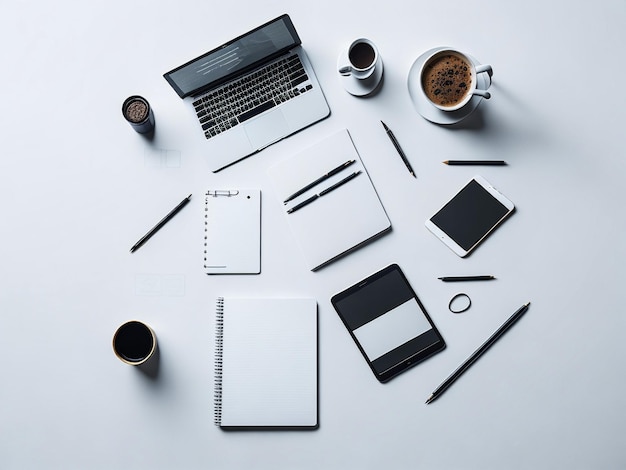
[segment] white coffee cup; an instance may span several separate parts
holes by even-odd
[[[379,61],[379,53],[377,48],[371,40],[364,38],[360,38],[353,41],[348,48],[347,57],[348,63],[339,67],[339,73],[344,76],[352,76],[357,79],[364,80],[370,77],[374,72]]]
[[[443,111],[455,111],[462,108],[476,95],[489,99],[491,95],[487,90],[491,85],[491,78],[493,71],[491,65],[475,65],[471,58],[456,49],[443,49],[435,52],[425,59],[420,70],[420,86],[426,97],[432,105]],[[486,73],[487,84],[485,89],[477,87],[477,75],[481,73]]]

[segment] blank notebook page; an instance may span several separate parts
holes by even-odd
[[[291,157],[272,166],[268,172],[281,203],[287,197],[336,167],[352,159],[356,162],[283,206],[285,210],[336,183],[350,174],[360,170],[361,174],[340,187],[319,198],[310,204],[294,212],[285,215],[292,232],[299,243],[309,269],[315,270],[342,255],[347,253],[388,230],[391,224],[347,130],[345,129],[335,133],[310,147]]]
[[[221,383],[221,411],[216,409],[216,423],[223,427],[232,426],[317,426],[317,307],[315,299],[244,299],[224,298],[223,305]]]

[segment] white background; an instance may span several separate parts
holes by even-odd
[[[86,2],[62,0],[55,2],[5,1],[0,21],[1,244],[0,257],[0,469],[348,469],[580,469],[625,467],[624,294],[624,95],[625,1],[429,2],[244,1],[235,3],[191,0],[171,2],[105,0]],[[330,118],[218,174],[209,173],[202,138],[186,108],[161,74],[221,43],[285,12],[291,15],[333,111]],[[225,432],[212,425],[214,299],[220,295],[315,297],[319,306],[319,430],[303,432]],[[394,227],[384,238],[315,273],[308,272],[267,177],[266,168],[341,129],[348,128]],[[384,385],[378,384],[331,306],[330,296],[392,262],[399,263],[447,342],[448,349]],[[453,45],[494,66],[493,97],[462,125],[447,129],[428,123],[414,110],[407,91],[407,73],[419,54],[437,45]],[[207,277],[201,270],[202,194],[209,187],[259,187],[262,191],[262,275]],[[475,173],[481,174],[515,203],[518,211],[466,260],[456,256],[424,228],[424,222]],[[335,70],[338,53],[359,35],[377,43],[385,65],[385,81],[379,94],[366,100],[345,93]],[[160,373],[154,379],[114,358],[110,342],[117,325],[136,317],[153,326],[160,342]],[[524,302],[532,301],[529,312],[436,403],[424,405],[429,393]],[[152,142],[135,133],[121,116],[121,102],[131,94],[143,94],[154,108],[158,130]],[[127,251],[138,238],[190,192],[193,202],[135,254]],[[508,167],[446,167],[440,161],[455,158],[505,158]],[[410,176],[381,127],[381,118],[392,128],[416,171],[417,180]],[[497,281],[459,285],[444,284],[436,277],[456,274],[494,274]],[[447,311],[448,299],[461,290],[472,296],[472,309],[458,316]]]

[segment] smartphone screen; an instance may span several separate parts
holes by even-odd
[[[445,343],[398,265],[394,264],[376,273],[333,297],[331,302],[378,380],[384,382],[445,347]]]

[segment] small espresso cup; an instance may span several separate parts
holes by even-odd
[[[149,326],[142,322],[134,320],[122,324],[115,332],[112,343],[114,352],[121,361],[127,364],[137,366],[146,363],[155,353],[157,346],[157,339],[155,333]]]
[[[455,111],[463,108],[475,94],[489,100],[491,95],[487,90],[491,85],[492,67],[488,65],[476,65],[466,54],[454,49],[446,49],[435,52],[424,61],[420,71],[420,82],[422,90],[432,105],[443,111]],[[487,82],[486,89],[477,88],[477,76],[481,73],[487,73]]]
[[[145,134],[152,132],[154,130],[155,120],[153,111],[150,105],[146,99],[137,95],[133,95],[125,100],[122,106],[122,112],[124,117],[127,121],[138,133]]]
[[[353,41],[349,46],[347,55],[348,63],[339,67],[339,73],[344,76],[352,76],[357,79],[364,80],[370,77],[374,72],[379,60],[379,55],[378,50],[374,43],[370,40],[365,38],[360,38]]]

